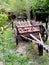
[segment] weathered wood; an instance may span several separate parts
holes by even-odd
[[[19,34],[24,34],[36,32],[40,32],[39,26],[37,25],[33,25],[29,22],[31,21],[26,21],[28,22],[24,21],[25,22],[22,21],[20,22],[19,20],[16,24],[17,29],[18,27]]]
[[[19,37],[21,37],[31,42],[32,42],[32,39],[29,38],[22,35]]]
[[[35,39],[38,43],[40,45],[44,47],[42,48],[48,52],[49,52],[49,46],[45,44],[44,43],[42,39],[40,34],[39,33],[40,39],[40,40],[36,38],[36,37],[31,34],[30,35],[31,37]]]
[[[49,47],[47,47],[44,43],[42,39],[40,27],[41,26],[41,22],[40,24],[37,22],[38,23],[34,22],[26,21],[28,22],[24,21],[20,21],[22,22],[18,21],[16,25],[16,28],[18,32],[17,35],[16,41],[18,44],[18,35],[24,39],[28,40],[32,42],[35,42],[38,46],[39,54],[40,56],[43,55],[43,49],[44,49],[48,52],[49,51]],[[33,34],[38,33],[39,39],[34,35],[32,34],[35,33]],[[32,37],[30,38],[29,36],[29,38],[26,36],[24,35],[30,35]]]
[[[38,26],[38,27],[42,24],[38,22],[27,21],[23,20],[25,21],[18,21],[16,24],[17,27],[20,27],[18,26],[23,27],[24,24],[24,27],[27,26],[25,27],[30,26],[34,26],[32,27],[37,26]]]
[[[36,40],[39,44],[40,45],[41,44],[42,45],[41,41],[34,36],[35,35],[30,34],[31,37]]]
[[[39,56],[42,56],[43,54],[43,46],[42,45],[38,45]]]
[[[15,31],[16,43],[17,46],[18,44],[18,38],[19,32],[17,27],[15,30]]]
[[[18,37],[16,37],[16,45],[18,45]]]
[[[29,34],[37,32],[39,33],[41,31],[37,30],[38,31],[34,30],[30,31],[32,30],[28,31],[19,31],[20,36],[21,35],[26,34],[30,33]]]
[[[34,43],[38,44],[38,42],[34,40],[29,38],[22,35],[21,36],[21,37],[31,42],[36,42]]]

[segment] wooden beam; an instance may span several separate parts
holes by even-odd
[[[34,40],[29,38],[22,35],[21,36],[21,37],[32,42],[36,43],[38,46],[38,42]]]
[[[31,34],[30,35],[31,37],[35,39],[38,43],[38,44],[43,46],[43,49],[47,51],[48,53],[49,51],[49,46],[47,44],[46,46],[42,39],[40,34],[39,33],[40,39],[40,40],[36,38],[36,37]]]

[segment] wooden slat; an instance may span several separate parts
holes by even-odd
[[[24,31],[23,28],[21,32],[19,29],[19,34],[24,34],[31,33],[38,32],[39,34],[40,30],[38,29],[28,30]]]
[[[38,31],[34,30],[32,31],[27,31],[19,32],[19,34],[24,34],[33,33],[38,32],[39,33],[41,31],[37,30]]]
[[[40,25],[42,25],[36,22],[24,21],[25,22],[21,21],[22,22],[18,21],[16,24],[17,27],[19,28],[30,27],[34,27],[35,26],[36,27]],[[32,23],[32,24],[31,25],[31,23]]]

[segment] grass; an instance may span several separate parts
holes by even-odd
[[[0,61],[4,61],[5,59],[5,64],[8,65],[49,65],[49,53],[46,53],[44,50],[44,55],[40,57],[39,58],[38,53],[37,46],[31,43],[30,44],[26,44],[28,45],[25,50],[26,50],[26,56],[25,57],[17,54],[16,51],[18,47],[18,45],[17,47],[14,39],[14,31],[9,29],[8,29],[3,33],[5,34],[0,34],[1,35],[0,38]],[[47,45],[49,42],[48,40],[46,43]],[[3,54],[4,52],[4,59],[3,57],[2,53]]]

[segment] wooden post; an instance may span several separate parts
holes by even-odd
[[[18,45],[18,37],[16,37],[16,45]]]
[[[15,28],[14,29],[15,35],[16,45],[18,45],[18,31],[17,27]]]
[[[18,45],[18,36],[19,34],[17,26],[16,28],[16,32],[15,30],[16,34],[16,45]]]
[[[43,54],[43,46],[42,45],[38,45],[39,56],[42,56]]]

